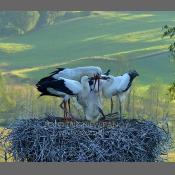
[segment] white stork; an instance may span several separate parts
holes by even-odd
[[[61,77],[69,79],[75,80],[80,82],[82,76],[95,77],[96,82],[102,73],[102,69],[100,67],[94,66],[84,66],[84,67],[68,68],[57,68],[57,70],[53,72],[52,72],[50,76],[56,79],[59,79],[57,78]]]
[[[85,110],[85,114],[86,120],[88,120],[94,122],[98,121],[99,117],[99,114],[101,114],[104,119],[105,117],[105,116],[102,109],[102,105],[101,100],[98,95],[98,94],[93,91],[91,91],[88,96],[87,101],[88,102],[86,108],[83,110]]]
[[[119,104],[120,118],[121,120],[122,114],[122,109],[121,104],[123,100],[124,99],[125,99],[129,92],[132,84],[132,82],[135,78],[136,77],[140,75],[134,70],[132,71],[130,71],[120,76],[115,76],[117,77],[110,75],[105,77],[104,75],[103,79],[107,79],[105,80],[107,81],[103,81],[102,86],[102,93],[104,97],[112,99],[111,100],[111,112],[112,114],[113,107],[113,103],[112,98],[113,96],[117,96],[119,100]]]
[[[85,119],[89,121],[97,121],[97,119],[100,113],[103,117],[105,117],[103,112],[102,107],[101,100],[99,98],[98,94],[95,92],[90,90],[90,86],[89,85],[88,90],[85,90],[77,96],[77,100],[78,102],[82,107],[85,115]],[[87,93],[88,91],[90,93]],[[85,91],[86,93],[84,93]]]
[[[102,88],[103,80],[104,82],[107,78],[105,77],[108,76],[110,72],[110,69],[108,70],[102,75],[101,76],[99,79],[98,84],[95,83],[94,79],[91,78],[89,81],[90,91],[91,91],[87,99],[87,103],[88,102],[85,110],[86,112],[86,119],[92,121],[98,121],[99,117],[98,119],[99,113],[102,115],[102,118],[105,118],[104,111],[103,113],[102,106],[103,101],[102,98]]]
[[[77,96],[80,94],[85,93],[90,93],[85,91],[88,91],[87,85],[89,86],[88,82],[90,78],[87,76],[83,76],[81,79],[81,83],[77,81],[68,79],[61,77],[55,79],[52,77],[46,77],[42,79],[36,84],[37,88],[41,93],[40,97],[41,96],[46,96],[44,95],[53,96],[64,98],[60,106],[64,111],[64,118],[67,119],[67,113],[68,115],[67,107],[67,103],[68,101],[69,111],[69,115],[70,113],[70,97]],[[64,107],[62,106],[64,103]]]
[[[57,70],[52,72],[50,76],[56,79],[59,79],[57,78],[61,77],[69,79],[75,80],[80,82],[82,76],[94,77],[95,81],[95,85],[97,81],[99,86],[99,79],[102,73],[102,69],[100,67],[96,66],[85,66],[83,67],[67,68],[57,68]]]

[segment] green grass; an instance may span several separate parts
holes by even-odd
[[[3,137],[7,137],[10,131],[11,130],[1,127],[0,128],[0,134],[2,141],[1,139],[0,148],[0,156],[1,154],[0,158],[0,162],[5,162],[4,155],[4,147],[1,146],[5,144],[2,143],[3,138],[2,140]],[[8,158],[7,162],[13,162],[13,157],[12,159],[11,155],[7,154],[7,158]],[[5,146],[5,147],[9,147],[8,146],[9,143],[6,143]]]
[[[41,66],[30,68],[24,68],[11,71],[10,70],[11,73],[20,77],[23,78],[31,77],[35,82],[37,81],[44,76],[51,72],[57,67],[70,67],[83,66],[90,65],[101,66],[103,70],[107,70],[108,66],[111,70],[111,73],[115,75],[120,74],[126,70],[133,69],[137,69],[141,76],[139,77],[138,81],[143,84],[150,84],[148,83],[153,82],[157,79],[164,83],[171,82],[174,80],[174,65],[167,62],[167,54],[161,54],[163,55],[154,56],[153,55],[151,59],[149,58],[139,59],[128,61],[123,60],[125,59],[119,60],[115,60],[103,58],[84,58],[77,60],[68,61],[56,64]],[[158,64],[159,62],[159,68],[158,66],[157,68]]]
[[[175,162],[175,152],[170,152],[168,155],[168,162]]]
[[[25,50],[32,49],[32,46],[27,44],[23,44],[13,43],[0,43],[0,52],[10,54],[20,52],[24,52]]]
[[[29,78],[36,80],[51,71],[58,66],[66,66],[70,67],[74,66],[91,65],[95,65],[102,66],[105,70],[109,68],[113,71],[114,74],[130,69],[134,68],[138,70],[142,76],[140,76],[139,81],[143,83],[150,83],[157,77],[166,83],[173,81],[175,67],[169,62],[168,54],[162,54],[148,57],[141,59],[146,55],[158,52],[162,52],[167,50],[170,41],[161,38],[162,33],[161,28],[164,24],[175,25],[175,12],[93,12],[90,16],[82,17],[60,22],[52,26],[43,28],[20,37],[1,38],[0,49],[0,67],[3,67],[3,73],[7,72],[23,78]],[[95,57],[101,58],[103,59],[91,59]]]

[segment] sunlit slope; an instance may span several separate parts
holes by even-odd
[[[173,25],[175,24],[175,12],[95,12],[88,16],[60,22],[52,26],[44,28],[40,30],[32,32],[24,36],[0,39],[0,57],[1,69],[5,72],[11,73],[21,77],[27,77],[36,80],[52,70],[58,66],[69,66],[90,65],[92,64],[101,66],[105,69],[111,68],[114,74],[130,68],[136,68],[142,73],[144,73],[144,77],[140,77],[140,82],[149,82],[154,80],[154,77],[159,78],[166,82],[171,81],[174,70],[174,66],[170,64],[167,52],[169,41],[161,38],[161,27],[166,24]],[[7,47],[3,47],[4,44]]]

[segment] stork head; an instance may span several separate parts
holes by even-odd
[[[135,70],[130,70],[128,73],[131,78],[133,79],[138,76],[139,76],[138,72]]]
[[[83,76],[81,79],[81,83],[86,83],[91,79],[87,76]]]

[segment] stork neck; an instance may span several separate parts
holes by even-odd
[[[127,80],[128,81],[128,85],[127,85],[126,89],[123,90],[123,92],[125,92],[131,87],[133,79],[135,78],[129,75],[131,74],[125,73],[127,74],[122,75],[124,76],[128,79],[125,79],[125,82]]]
[[[81,82],[82,88],[81,92],[82,96],[86,96],[87,98],[87,94],[88,95],[90,91],[90,87],[88,82]]]
[[[87,89],[90,88],[89,85],[89,83],[87,82],[83,82],[81,83],[83,88],[83,89]]]

